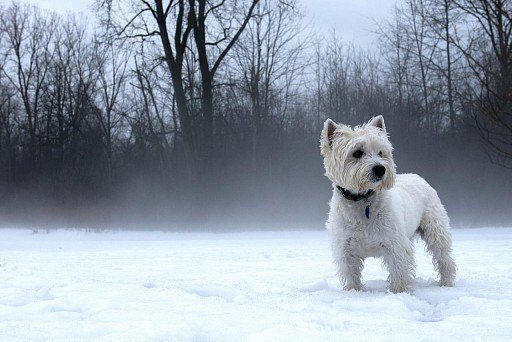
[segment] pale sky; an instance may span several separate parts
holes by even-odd
[[[363,47],[369,47],[375,43],[375,39],[372,32],[375,28],[374,20],[379,22],[390,16],[396,0],[299,0],[303,8],[305,15],[305,22],[310,24],[313,30],[326,35],[333,29],[336,31],[336,35],[345,41],[352,41]],[[81,12],[93,17],[91,10],[90,10],[93,0],[29,0],[29,2],[36,3],[42,8],[53,10],[64,14],[66,11]],[[2,2],[8,0],[0,0]]]
[[[334,28],[337,36],[346,41],[354,42],[364,47],[371,46],[376,40],[372,32],[376,30],[375,21],[380,22],[390,17],[396,0],[299,0],[302,4],[306,16],[304,20],[311,21],[313,27],[320,33],[329,34]]]

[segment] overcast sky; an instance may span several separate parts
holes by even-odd
[[[327,34],[334,29],[338,37],[346,41],[352,41],[364,47],[371,46],[375,41],[371,31],[375,29],[374,21],[380,22],[385,18],[390,16],[395,0],[299,0],[303,8],[305,15],[305,22],[310,24],[312,28],[320,33]],[[82,12],[92,16],[90,9],[93,0],[30,0],[30,2],[37,3],[40,7],[57,11],[64,14],[67,11]]]
[[[347,41],[352,41],[359,44],[364,47],[372,44],[375,40],[372,33],[375,29],[375,21],[380,22],[391,15],[395,0],[299,0],[302,4],[306,16],[305,20],[311,22],[314,29],[321,33],[327,34],[334,29],[337,36]]]

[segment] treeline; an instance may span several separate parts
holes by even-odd
[[[510,219],[503,213],[504,199],[512,199],[507,187],[511,185],[509,174],[492,163],[508,166],[512,150],[512,7],[510,1],[405,0],[398,5],[388,22],[375,24],[377,46],[365,51],[353,43],[342,42],[334,35],[320,38],[306,28],[297,1],[247,0],[210,2],[205,0],[143,1],[98,0],[94,3],[98,24],[94,30],[80,18],[42,11],[31,5],[14,2],[0,7],[0,175],[4,224],[42,222],[71,226],[100,225],[119,226],[212,227],[253,223],[259,227],[280,227],[284,221],[294,226],[322,225],[329,188],[323,177],[317,144],[320,128],[327,117],[349,124],[360,123],[379,113],[384,115],[395,146],[400,171],[417,171],[433,182],[461,223]],[[472,196],[475,182],[482,188],[480,196]],[[503,199],[495,204],[497,193]]]

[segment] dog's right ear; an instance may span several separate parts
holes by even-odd
[[[330,119],[327,119],[324,124],[324,127],[321,134],[321,151],[323,155],[326,151],[331,149],[332,143],[334,136],[335,130],[340,127],[335,123],[335,122]]]

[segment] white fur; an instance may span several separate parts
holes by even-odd
[[[440,276],[440,286],[452,286],[457,268],[451,257],[451,235],[449,229],[449,218],[435,190],[420,176],[412,174],[396,174],[392,153],[393,149],[388,137],[382,115],[371,119],[366,125],[352,127],[336,124],[329,119],[325,122],[321,137],[321,152],[323,156],[326,175],[333,183],[333,195],[331,200],[327,228],[331,234],[334,259],[340,279],[346,290],[362,290],[361,274],[365,257],[383,257],[383,263],[389,272],[389,286],[392,293],[410,291],[415,269],[413,253],[413,237],[419,234],[425,242],[428,250],[433,256],[433,263]],[[368,198],[370,206],[370,219],[365,218],[366,201],[354,202],[343,197],[335,185],[341,186],[354,194],[374,190],[373,194]],[[383,179],[376,179],[372,169],[376,165],[383,165],[386,169]],[[361,158],[356,158],[352,155],[357,149],[365,152]]]

